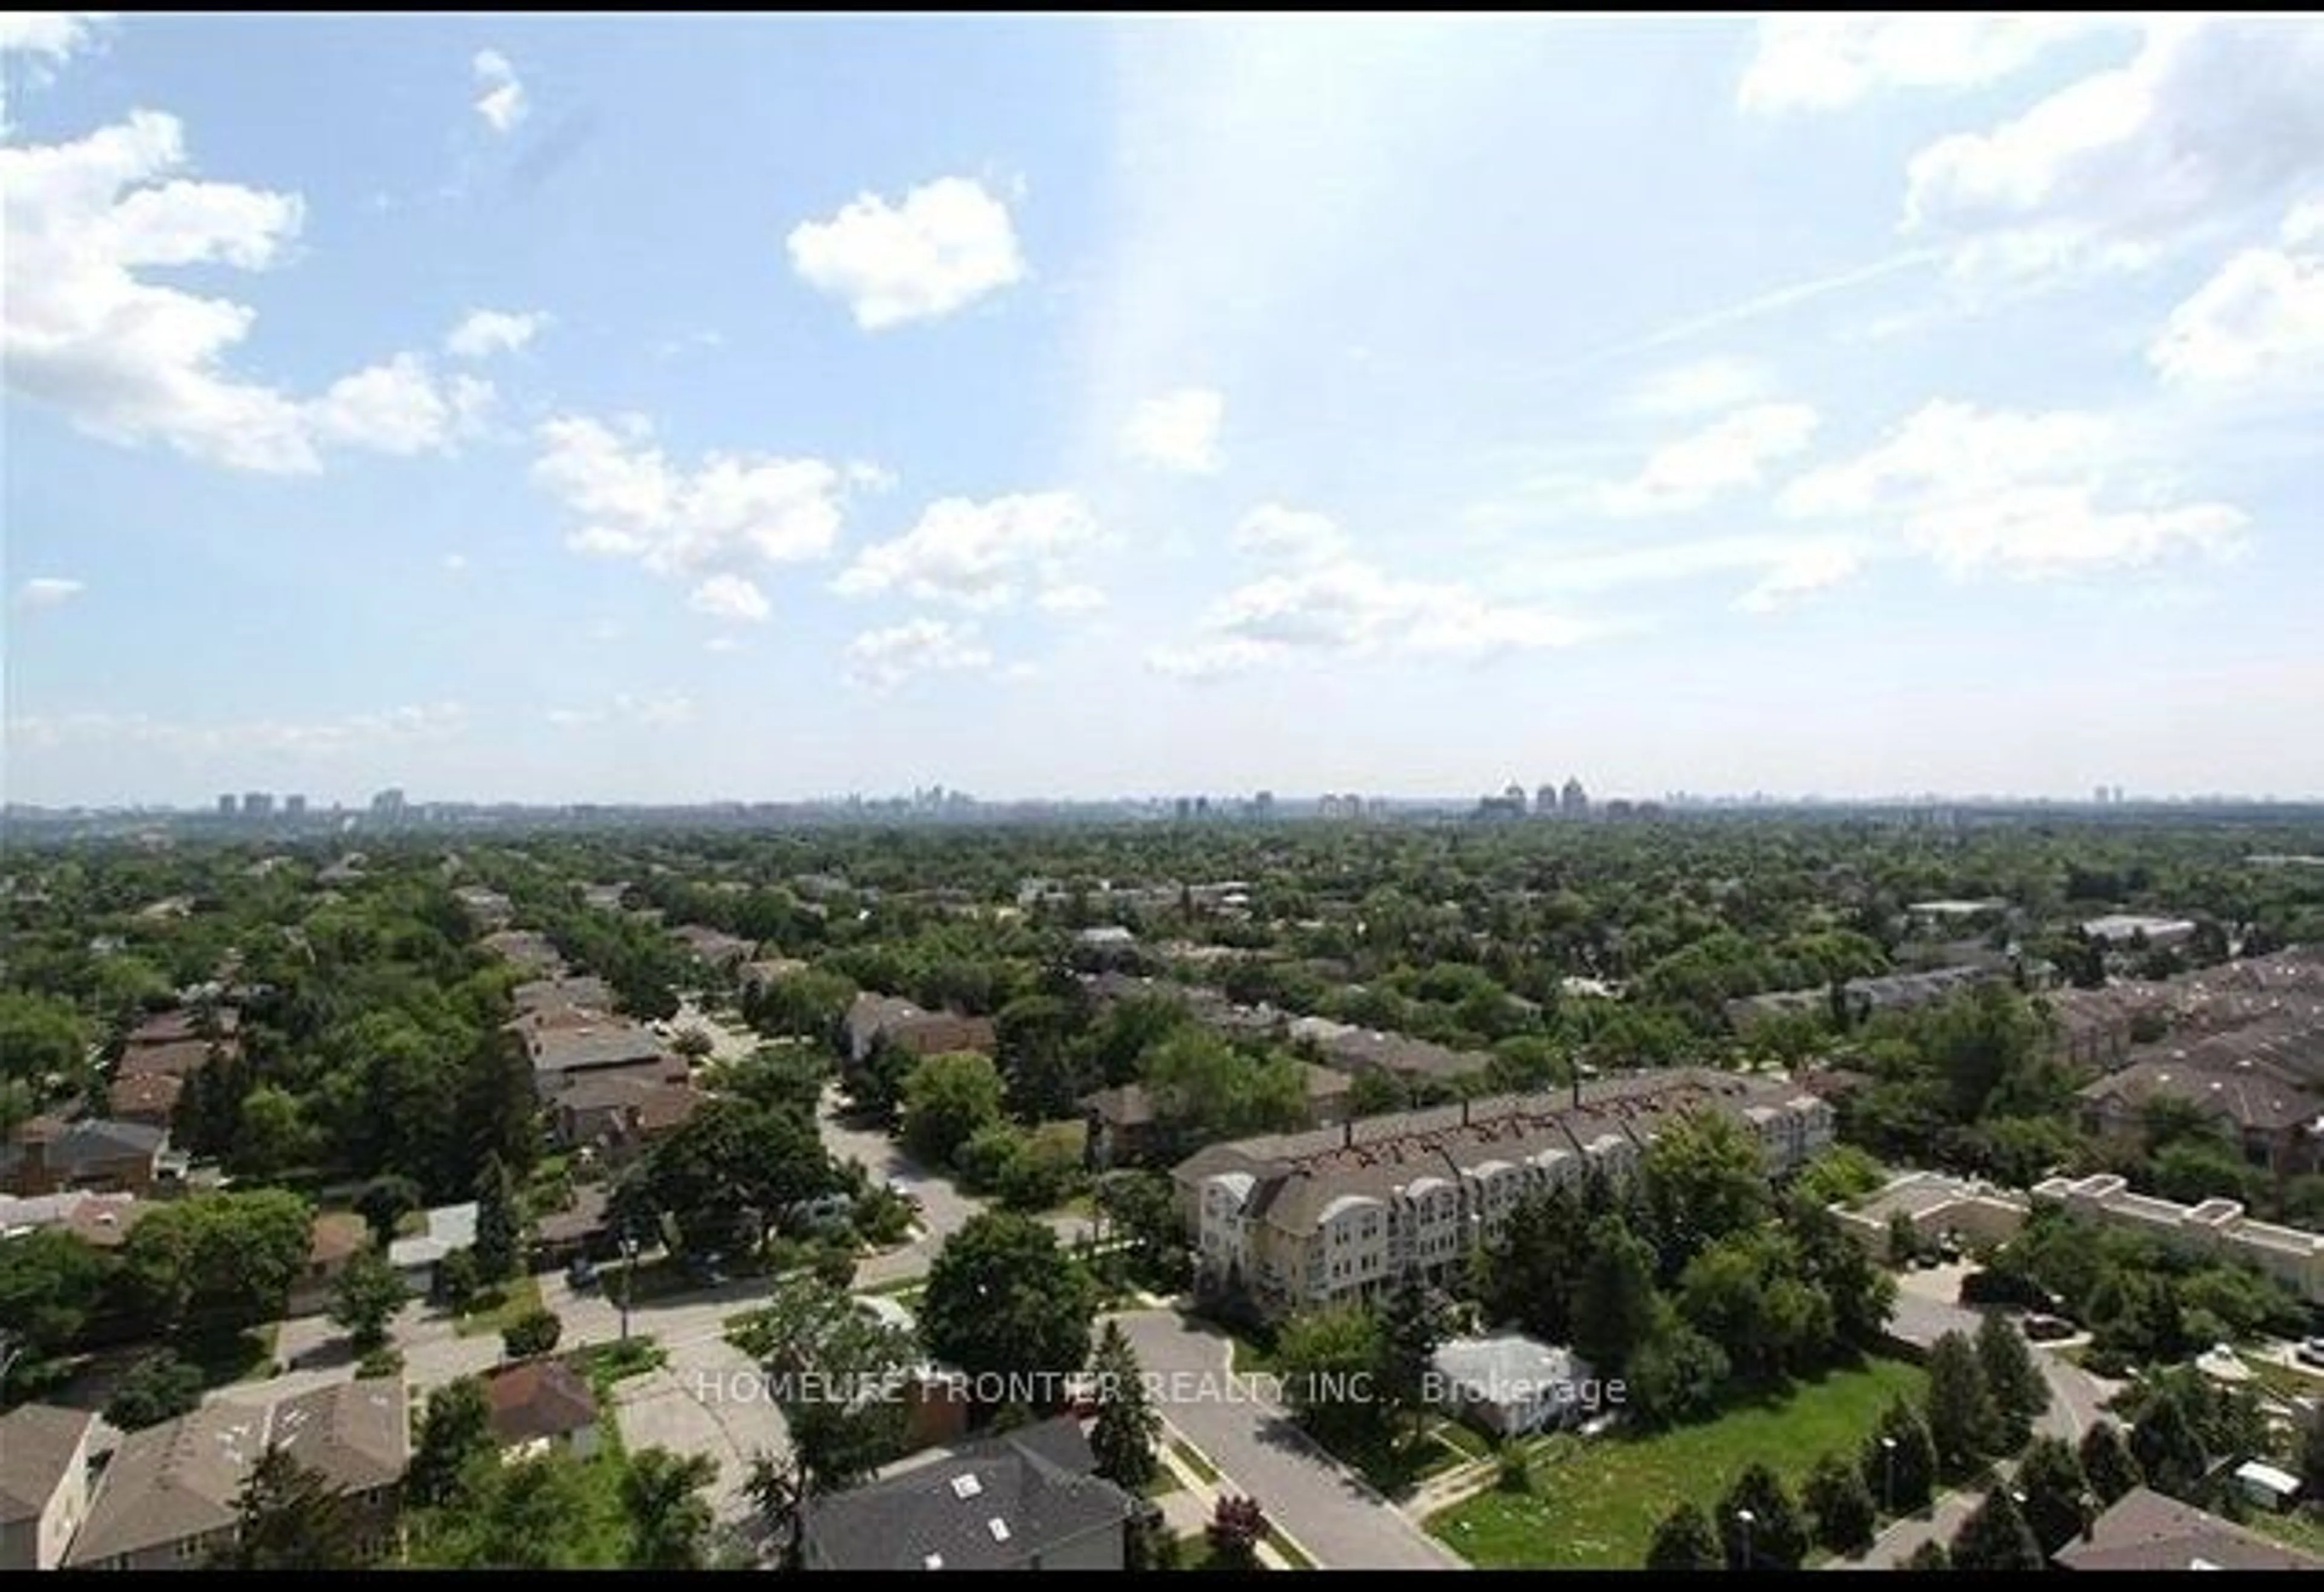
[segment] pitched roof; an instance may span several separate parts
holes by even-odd
[[[55,1495],[96,1418],[88,1412],[41,1404],[26,1404],[0,1416],[0,1523],[11,1523],[37,1519]]]
[[[2324,1569],[2324,1560],[2141,1486],[2127,1493],[2093,1522],[2087,1536],[2074,1540],[2052,1556],[2059,1566],[2078,1570],[2297,1569]]]
[[[117,1067],[117,1076],[125,1079],[159,1073],[180,1077],[199,1071],[210,1064],[215,1049],[209,1041],[197,1037],[138,1046],[124,1051]]]
[[[167,1117],[173,1112],[185,1086],[182,1077],[170,1072],[127,1073],[113,1081],[108,1090],[108,1107],[117,1118],[136,1113]]]
[[[1094,1473],[1095,1462],[1077,1420],[1064,1416],[961,1449],[855,1489],[820,1499],[809,1506],[805,1524],[811,1562],[845,1569],[1028,1569],[1037,1556],[1067,1541],[1119,1527],[1137,1510],[1139,1502]]]
[[[160,1151],[166,1137],[163,1130],[147,1125],[106,1118],[79,1118],[61,1126],[48,1119],[35,1119],[20,1128],[18,1141],[0,1149],[0,1170],[14,1165],[22,1155],[22,1145],[37,1140],[45,1146],[45,1165],[50,1173],[69,1176],[84,1168],[134,1158],[149,1160]]]
[[[564,1030],[548,1029],[534,1035],[531,1062],[536,1072],[568,1072],[660,1060],[666,1050],[659,1036],[641,1026],[618,1021],[601,1027]]]
[[[282,1401],[272,1408],[268,1440],[320,1475],[337,1489],[352,1493],[393,1484],[401,1478],[410,1457],[409,1405],[401,1377],[365,1378],[326,1386]]]
[[[540,1357],[495,1368],[485,1375],[484,1385],[493,1435],[502,1447],[569,1434],[594,1424],[598,1413],[596,1399],[587,1382],[562,1358]]]
[[[370,1223],[360,1215],[351,1212],[339,1211],[317,1214],[311,1224],[309,1265],[324,1267],[346,1262],[371,1244]]]

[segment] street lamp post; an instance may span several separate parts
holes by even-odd
[[[1895,1514],[1894,1496],[1894,1467],[1898,1443],[1895,1437],[1883,1435],[1879,1440],[1884,1460],[1883,1514]]]
[[[1748,1569],[1752,1566],[1751,1530],[1756,1522],[1756,1516],[1752,1511],[1747,1508],[1739,1508],[1735,1513],[1735,1517],[1741,1528],[1741,1554],[1742,1569]]]
[[[630,1311],[634,1282],[633,1276],[640,1244],[633,1232],[624,1229],[620,1246],[624,1258],[620,1301],[620,1340],[625,1344],[630,1335]]]

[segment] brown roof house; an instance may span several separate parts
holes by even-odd
[[[2056,1567],[2074,1570],[2179,1571],[2209,1569],[2250,1570],[2324,1570],[2324,1559],[2277,1541],[2142,1486],[2126,1494],[2091,1523],[2083,1534],[2052,1555]]]
[[[128,1193],[98,1193],[82,1190],[73,1190],[27,1198],[0,1194],[0,1239],[42,1229],[60,1229],[97,1248],[117,1249],[136,1222],[158,1206]]]
[[[178,1102],[185,1089],[184,1078],[172,1072],[132,1073],[115,1079],[108,1088],[108,1109],[113,1119],[139,1123],[165,1129],[171,1126]]]
[[[91,1413],[30,1403],[0,1416],[0,1572],[59,1569],[88,1509],[90,1448],[98,1422]]]
[[[410,1454],[408,1394],[401,1376],[339,1383],[263,1406],[220,1402],[124,1437],[103,1474],[88,1514],[66,1558],[69,1569],[194,1569],[212,1548],[233,1541],[240,1490],[259,1457],[270,1446],[280,1447],[355,1504],[361,1536],[374,1552],[392,1543],[401,1485]]]
[[[592,1151],[604,1165],[620,1165],[636,1158],[647,1146],[685,1123],[706,1098],[687,1082],[661,1081],[622,1070],[579,1075],[553,1099],[557,1131],[561,1144]]]
[[[286,1305],[286,1314],[295,1317],[320,1313],[328,1309],[340,1275],[355,1256],[370,1246],[374,1238],[368,1221],[354,1212],[321,1212],[313,1219],[307,1265],[293,1284]]]
[[[76,1189],[147,1193],[157,1179],[167,1136],[164,1130],[145,1124],[86,1118],[67,1121],[52,1118],[35,1118],[19,1125],[7,1144],[0,1146],[0,1190],[28,1196]]]
[[[844,1022],[849,1058],[860,1063],[877,1043],[884,1042],[900,1046],[916,1056],[966,1052],[993,1055],[997,1045],[992,1020],[949,1012],[928,1012],[901,998],[868,993],[860,994],[848,1010]]]
[[[583,1459],[595,1453],[598,1439],[598,1405],[588,1382],[562,1358],[544,1357],[495,1367],[484,1377],[492,1432],[505,1459],[559,1449]]]

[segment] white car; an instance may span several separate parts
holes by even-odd
[[[2298,1345],[2294,1351],[2296,1358],[2301,1363],[2324,1369],[2324,1337],[2310,1337]]]

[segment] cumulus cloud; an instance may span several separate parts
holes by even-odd
[[[936,672],[974,672],[990,668],[993,657],[973,626],[925,617],[857,635],[845,649],[849,676],[858,684],[877,690],[891,689],[916,675]]]
[[[1079,495],[1066,491],[1001,496],[981,502],[954,497],[931,503],[905,536],[865,548],[833,584],[842,595],[864,596],[897,592],[923,601],[941,601],[976,610],[998,610],[1012,604],[1028,582],[1047,592],[1074,584],[1067,574],[1070,558],[1100,542],[1100,529],[1088,505]]]
[[[2182,243],[2277,205],[2315,173],[2315,152],[2324,142],[2324,25],[2307,19],[2221,21],[2177,16],[2148,22],[2137,53],[2127,64],[2086,76],[1986,132],[1956,133],[1926,147],[1909,164],[1906,229],[1950,245],[1958,270],[2022,275],[2073,268],[2136,268]]]
[[[1087,583],[1070,583],[1044,589],[1037,595],[1036,605],[1046,612],[1068,617],[1093,612],[1105,607],[1108,600],[1104,590]]]
[[[947,316],[1022,278],[1026,271],[1007,206],[973,179],[947,176],[911,190],[896,205],[873,193],[861,195],[827,220],[803,222],[791,230],[786,243],[792,268],[810,287],[846,300],[860,328],[871,332]]]
[[[46,82],[54,65],[90,47],[112,20],[112,14],[93,12],[26,12],[0,14],[0,133],[8,131],[8,91],[20,79],[37,84]]]
[[[1315,565],[1338,559],[1347,549],[1347,538],[1333,520],[1322,514],[1269,503],[1254,510],[1235,527],[1231,538],[1236,549],[1266,560],[1297,565]]]
[[[1214,473],[1220,466],[1219,438],[1225,400],[1217,391],[1203,388],[1184,388],[1148,399],[1139,406],[1121,433],[1123,453],[1135,461],[1164,470],[1196,474]]]
[[[840,468],[819,459],[712,453],[692,470],[673,462],[654,440],[651,424],[634,415],[612,423],[570,415],[542,423],[531,475],[582,521],[567,537],[567,546],[586,554],[635,559],[656,575],[688,574],[717,562],[752,559],[770,565],[810,561],[828,555],[841,529],[846,484]]]
[[[1304,654],[1468,658],[1572,646],[1602,632],[1603,627],[1538,606],[1496,601],[1461,583],[1398,578],[1342,550],[1335,556],[1310,557],[1296,567],[1271,573],[1231,590],[1209,608],[1192,643],[1149,651],[1148,665],[1167,676],[1197,678],[1237,672]],[[1302,548],[1346,547],[1309,524],[1298,538]],[[1263,524],[1323,518],[1272,508]]]
[[[181,124],[166,114],[142,111],[70,143],[0,147],[0,196],[5,196],[5,366],[9,389],[55,409],[83,433],[128,446],[158,441],[192,457],[236,468],[281,473],[314,472],[328,446],[402,454],[451,447],[491,400],[491,388],[466,378],[442,379],[418,354],[401,354],[338,381],[318,398],[304,400],[234,372],[227,360],[256,318],[247,305],[145,279],[151,271],[197,264],[259,271],[283,262],[299,235],[303,213],[299,197],[190,178]]]
[[[1791,556],[1775,563],[1761,578],[1738,598],[1735,606],[1745,612],[1770,613],[1818,592],[1824,591],[1852,579],[1863,566],[1864,554],[1857,545],[1841,541],[1821,541],[1805,544]]]
[[[1766,373],[1755,363],[1732,357],[1713,357],[1653,373],[1634,384],[1620,405],[1625,412],[1655,418],[1689,418],[1718,410],[1739,408],[1766,395],[1769,384]]]
[[[1788,15],[1758,22],[1754,52],[1737,89],[1739,108],[1756,114],[1836,110],[1884,92],[1903,89],[1968,89],[1997,82],[2027,67],[2049,48],[2116,23],[2077,16]]]
[[[695,700],[681,692],[641,693],[618,692],[604,706],[583,708],[562,706],[547,709],[544,717],[551,726],[565,729],[580,729],[609,724],[644,728],[672,728],[691,722],[697,713]]]
[[[1600,495],[1600,506],[1608,512],[1627,517],[1697,509],[1718,496],[1761,483],[1768,465],[1805,449],[1814,435],[1819,418],[1812,407],[1794,403],[1766,403],[1738,410],[1651,455],[1635,479],[1606,486]]]
[[[58,606],[78,595],[86,589],[83,581],[66,577],[41,576],[27,579],[18,587],[17,599],[20,605],[28,608],[47,608]]]
[[[507,134],[526,118],[530,107],[525,89],[508,58],[496,50],[488,48],[476,52],[472,60],[472,77],[477,94],[473,108],[495,133]]]
[[[755,583],[746,577],[723,573],[710,577],[697,584],[689,597],[689,606],[695,611],[723,621],[750,623],[763,623],[771,612],[769,601]]]
[[[1778,511],[1797,518],[1841,518],[1900,528],[1904,545],[1958,575],[1987,571],[2028,579],[2154,562],[2182,553],[2223,556],[2235,551],[2246,517],[2232,504],[2176,502],[2163,485],[2138,478],[2131,447],[2107,417],[2078,411],[2028,413],[1982,410],[1964,403],[1937,400],[1923,407],[1863,455],[1799,477],[1778,496]]]
[[[2298,207],[2282,225],[2280,246],[2246,249],[2233,257],[2196,292],[2174,308],[2148,350],[2149,360],[2166,382],[2202,385],[2238,383],[2277,375],[2324,372],[2324,199]]]
[[[479,361],[498,353],[521,351],[547,326],[549,317],[540,312],[510,312],[478,308],[468,313],[446,338],[445,352],[456,358]]]

